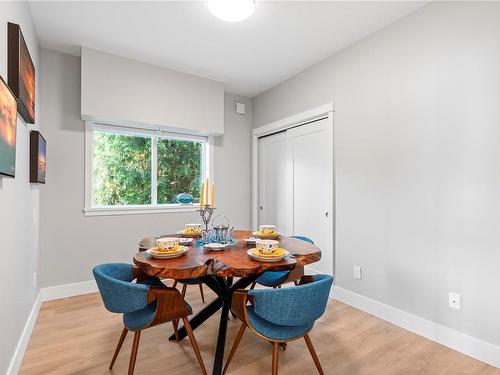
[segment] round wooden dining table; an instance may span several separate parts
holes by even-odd
[[[303,266],[321,260],[321,250],[308,242],[291,237],[282,236],[279,240],[280,246],[291,254],[279,262],[262,262],[251,259],[247,254],[247,250],[255,246],[247,245],[244,239],[252,235],[250,231],[233,231],[233,237],[236,243],[221,251],[206,250],[202,245],[194,243],[182,257],[168,259],[154,259],[141,248],[134,256],[133,260],[137,268],[145,274],[163,279],[169,278],[176,279],[198,278],[212,290],[216,293],[218,297],[189,320],[193,330],[222,308],[214,361],[213,373],[218,375],[222,373],[227,324],[232,295],[235,290],[246,288],[252,283],[263,273],[267,271],[275,271],[292,270],[298,266]],[[186,331],[183,326],[178,332],[179,339],[183,339],[186,335]],[[175,334],[168,339],[176,340]],[[234,277],[239,278],[233,283]]]

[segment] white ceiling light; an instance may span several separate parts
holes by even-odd
[[[216,17],[224,21],[229,22],[236,22],[241,21],[249,17],[253,12],[255,8],[255,4],[254,0],[208,0],[208,8],[211,13]]]

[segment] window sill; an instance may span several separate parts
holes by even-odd
[[[124,206],[102,207],[85,207],[83,210],[85,216],[103,216],[126,215],[157,214],[172,213],[196,212],[198,208],[198,204],[186,204],[182,205],[178,204],[173,204],[171,205],[147,206]]]

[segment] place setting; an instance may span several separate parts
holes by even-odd
[[[280,261],[289,255],[288,251],[280,247],[280,243],[277,239],[281,237],[281,233],[277,231],[275,225],[259,225],[259,231],[253,232],[252,235],[244,240],[247,245],[254,246],[246,251],[249,257],[255,260],[263,262],[275,262]]]
[[[185,224],[185,226],[183,230],[177,231],[177,235],[181,236],[182,239],[183,237],[185,244],[189,239],[189,242],[191,242],[196,238],[201,237],[202,229],[202,225],[198,223],[192,223],[188,224]]]
[[[271,240],[257,239],[256,242],[255,247],[247,250],[249,257],[255,260],[263,262],[276,262],[280,261],[289,255],[288,251],[280,247],[279,246],[279,241],[275,240]]]
[[[158,238],[152,237],[143,238],[139,243],[139,248],[142,252],[143,251],[157,247],[157,241],[159,240],[163,240],[169,236],[167,235],[168,236]],[[192,245],[195,239],[194,237],[177,237],[178,243],[180,245],[184,246],[188,246]],[[195,235],[194,233],[193,236]]]
[[[243,239],[247,245],[255,245],[257,240],[260,239],[268,239],[275,240],[280,238],[281,237],[281,233],[276,230],[276,226],[274,225],[269,225],[265,224],[267,225],[261,225],[259,226],[259,230],[257,231],[252,232],[252,235],[247,238]]]
[[[158,259],[167,259],[176,258],[182,256],[189,250],[188,246],[180,244],[180,239],[176,237],[166,237],[160,238],[155,241],[156,245],[146,250],[146,253],[152,257]]]
[[[255,238],[264,239],[275,240],[281,237],[281,233],[276,230],[276,226],[274,225],[259,225],[259,230],[252,233],[253,237]]]

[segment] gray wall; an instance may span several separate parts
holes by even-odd
[[[84,201],[84,124],[80,116],[80,58],[42,49],[41,57],[42,103],[44,110],[42,117],[49,151],[48,160],[47,183],[41,197],[41,265],[42,287],[91,280],[91,267],[104,262],[131,262],[139,240],[143,237],[166,233],[181,229],[186,222],[200,221],[198,213],[179,213],[85,217],[82,212]],[[226,214],[234,224],[243,229],[250,226],[250,146],[251,116],[233,116],[234,95],[228,94],[225,99],[225,136],[216,139],[215,159],[216,197],[218,212]],[[249,104],[249,99],[241,98]]]
[[[251,223],[251,142],[252,120],[252,104],[250,99],[225,92],[225,130],[224,137],[215,137],[215,163],[216,195],[218,211],[222,213],[228,213],[230,222],[240,228],[250,229]],[[236,101],[245,103],[246,109],[246,115],[236,114],[235,109]]]
[[[34,303],[38,290],[34,283],[34,274],[38,269],[39,245],[39,227],[38,222],[39,200],[39,185],[29,184],[29,135],[30,129],[37,129],[40,117],[39,99],[36,103],[37,125],[25,124],[19,114],[17,124],[16,175],[15,179],[0,177],[0,232],[2,257],[0,264],[1,283],[0,288],[0,374],[6,373],[10,361],[20,336]],[[20,25],[35,66],[37,83],[36,99],[39,98],[39,64],[39,45],[27,3],[23,2],[0,2],[0,74],[7,82],[7,22],[13,22]]]
[[[224,134],[224,87],[223,83],[178,72],[87,48],[82,48],[81,67],[81,112],[85,119],[102,120],[160,125],[203,134]]]
[[[328,102],[334,102],[336,176],[336,282],[339,286],[495,344],[500,344],[500,207],[500,3],[441,2],[431,4],[385,29],[329,58],[254,98],[254,125],[259,126]],[[448,291],[461,292],[462,308],[459,312],[448,308]],[[364,280],[353,280],[353,265],[364,267]]]

